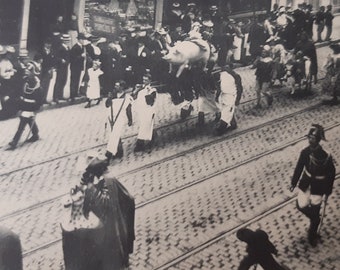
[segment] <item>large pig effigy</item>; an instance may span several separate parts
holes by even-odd
[[[182,73],[184,69],[196,64],[202,65],[202,68],[205,68],[208,62],[211,57],[211,48],[208,42],[202,39],[198,38],[193,38],[186,40],[175,43],[175,45],[169,49],[169,53],[162,58],[172,65],[176,65],[179,66],[176,76],[178,78]],[[172,68],[170,65],[170,69]]]

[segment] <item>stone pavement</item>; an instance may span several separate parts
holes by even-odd
[[[131,269],[155,269],[226,231],[230,231],[255,218],[293,196],[288,190],[291,174],[300,150],[307,144],[304,140],[274,153],[254,160],[245,166],[236,167],[183,190],[137,209],[136,218],[136,234],[135,251],[131,258]],[[325,232],[322,253],[319,248],[313,249],[305,242],[307,222],[294,208],[292,203],[290,208],[285,207],[277,214],[275,213],[251,225],[260,226],[267,231],[278,248],[284,262],[293,269],[335,269],[336,262],[329,262],[330,268],[320,268],[323,262],[335,257],[340,252],[339,237],[336,233],[339,223],[339,217],[337,211],[339,204],[339,181],[336,181],[334,194],[330,197],[327,218],[324,227]],[[198,269],[235,269],[244,253],[244,247],[242,243],[235,243],[227,247],[228,252],[224,254],[222,249],[215,252],[216,245],[192,257],[179,265],[179,269],[195,269],[195,267],[189,268],[188,265],[196,266],[198,260],[203,260],[204,264]],[[60,265],[61,255],[60,243],[52,249],[43,250],[25,258],[26,269],[45,269],[49,264]],[[174,185],[191,176],[192,172],[187,169],[184,176],[176,165],[167,179],[150,171],[150,175],[138,174],[142,177],[134,181],[145,184],[140,187],[144,189],[154,185],[148,181],[151,174],[158,182],[167,180],[167,184]],[[55,229],[61,219],[53,216],[56,207],[61,208],[56,204],[47,206],[42,209],[31,211],[28,220],[5,220],[13,224],[16,222],[23,223],[30,227],[30,223],[40,224],[39,216],[48,220],[55,220]],[[338,135],[340,129],[338,125],[325,133],[329,142],[324,144],[333,154],[337,161],[340,157],[339,148],[340,139]],[[44,230],[38,229],[30,233],[30,237],[40,237],[44,239],[52,233],[55,238],[59,232],[56,228],[54,232],[48,231],[53,227],[45,222]],[[202,149],[210,162],[212,153],[216,156],[216,162],[220,161],[220,153],[229,149],[217,145],[214,149]],[[217,165],[212,162],[199,165],[195,170],[208,170]],[[26,248],[42,243],[32,243],[28,241],[23,243]],[[308,259],[315,251],[319,256],[312,260]],[[24,236],[25,230],[24,226],[20,230],[20,235]],[[133,194],[141,188],[134,185]],[[230,234],[225,241],[229,241],[235,237]],[[192,163],[185,162],[181,164],[193,167]],[[194,175],[193,178],[200,178],[205,175]]]
[[[244,68],[239,70],[245,85],[245,96],[238,112],[239,128],[220,139],[212,136],[209,130],[199,132],[195,127],[196,118],[192,118],[184,122],[178,122],[179,107],[171,104],[167,95],[160,95],[161,108],[157,122],[158,132],[157,145],[150,155],[145,154],[135,155],[132,151],[135,140],[136,125],[126,131],[124,140],[125,156],[122,160],[113,162],[112,170],[121,174],[120,179],[135,196],[138,205],[182,187],[187,188],[156,203],[151,203],[137,210],[137,234],[136,251],[132,258],[132,269],[152,269],[163,264],[209,238],[223,229],[224,223],[230,218],[225,226],[232,227],[290,196],[285,187],[280,185],[276,195],[274,180],[283,178],[288,170],[290,176],[295,158],[285,161],[286,149],[283,156],[276,152],[264,159],[233,169],[236,165],[302,137],[312,121],[322,122],[327,127],[338,123],[339,107],[322,107],[304,111],[287,119],[285,115],[298,112],[320,102],[318,87],[314,88],[314,94],[303,99],[289,97],[289,90],[284,88],[277,90],[274,107],[269,110],[260,111],[258,116],[252,114],[250,109],[253,105],[254,91],[251,86],[254,82],[253,70]],[[0,217],[1,224],[11,227],[20,234],[25,252],[58,239],[60,232],[59,223],[63,210],[60,203],[53,200],[18,214],[1,219],[5,214],[65,194],[79,178],[79,173],[74,172],[80,152],[92,147],[97,151],[104,151],[104,141],[103,123],[97,119],[105,119],[105,110],[102,105],[86,111],[81,104],[61,109],[45,111],[38,115],[42,138],[39,142],[24,146],[12,152],[3,151],[1,157],[0,180],[1,184]],[[60,243],[25,257],[26,269],[56,269],[63,263]],[[17,122],[15,118],[1,123],[2,129],[9,136],[14,133]],[[256,210],[247,212],[247,198],[251,199],[256,192]],[[219,214],[218,209],[224,209],[234,194],[233,208]],[[332,150],[338,155],[338,143],[332,134],[328,141],[336,143]],[[213,174],[221,172],[227,168],[226,177],[217,176],[211,180]],[[211,222],[217,229],[209,227],[208,233],[202,228]],[[4,147],[9,140],[3,135],[0,140]],[[269,198],[262,201],[263,190],[267,191]],[[290,151],[298,153],[301,143]],[[323,48],[319,56],[327,54],[327,48]],[[228,178],[228,184],[220,190],[220,186]],[[257,179],[262,179],[259,185],[255,185]],[[222,218],[223,224],[214,224]],[[277,168],[273,172],[267,168]],[[44,164],[34,165],[45,160]],[[24,170],[19,169],[32,165]],[[236,194],[235,188],[241,192]],[[269,122],[268,125],[257,127]],[[217,202],[220,194],[221,201]],[[167,234],[173,231],[174,235]]]

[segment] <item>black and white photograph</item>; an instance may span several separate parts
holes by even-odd
[[[340,0],[0,0],[0,270],[340,270],[340,68]]]

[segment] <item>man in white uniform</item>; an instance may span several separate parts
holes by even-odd
[[[120,87],[120,83],[116,83],[117,98],[113,98],[113,94],[109,92],[109,96],[105,104],[108,109],[108,120],[110,128],[109,140],[108,140],[106,156],[108,159],[121,158],[123,155],[123,149],[122,145],[121,138],[125,121],[124,113],[125,111],[128,119],[128,125],[130,126],[132,125],[132,121],[131,104],[133,100],[132,96],[128,93],[124,91],[122,87]]]
[[[156,104],[157,92],[156,88],[155,88],[150,85],[151,77],[148,73],[143,76],[143,84],[144,86],[138,93],[137,99],[135,103],[136,107],[136,112],[138,116],[139,120],[139,131],[137,137],[136,147],[134,148],[134,152],[139,152],[147,150],[150,154],[152,144],[153,134],[154,120],[156,112]]]
[[[235,129],[237,127],[236,122],[234,115],[236,105],[239,101],[238,94],[238,87],[242,87],[241,82],[239,75],[233,71],[229,66],[225,66],[222,70],[220,74],[220,95],[218,99],[218,103],[220,108],[221,114],[221,118],[219,123],[215,131],[215,135],[219,136],[223,134],[229,130]],[[240,79],[237,84],[236,77]]]

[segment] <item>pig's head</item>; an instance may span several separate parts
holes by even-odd
[[[180,52],[177,48],[173,47],[174,48],[170,48],[168,54],[167,54],[162,58],[165,60],[169,63],[176,65],[180,65],[186,62],[186,60],[183,53]]]

